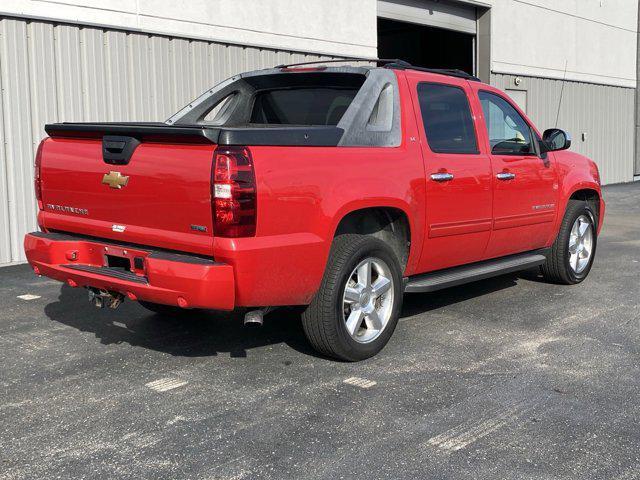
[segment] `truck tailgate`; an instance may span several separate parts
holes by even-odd
[[[213,237],[210,184],[214,143],[192,143],[144,142],[139,144],[127,164],[108,164],[103,160],[102,140],[98,138],[60,138],[49,138],[43,145],[41,161],[42,211],[39,222],[48,230],[56,230],[212,256]]]

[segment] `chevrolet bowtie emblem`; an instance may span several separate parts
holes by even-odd
[[[106,184],[111,188],[118,189],[122,188],[128,184],[129,176],[122,176],[120,172],[114,171],[110,171],[109,173],[104,175],[102,180],[102,184]]]

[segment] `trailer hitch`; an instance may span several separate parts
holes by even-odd
[[[118,292],[105,290],[92,287],[88,287],[88,292],[89,302],[98,308],[103,308],[107,306],[112,309],[117,309],[124,300],[124,295]]]

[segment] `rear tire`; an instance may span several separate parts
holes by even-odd
[[[543,276],[549,282],[568,285],[582,282],[589,273],[595,257],[597,242],[597,217],[589,203],[579,200],[570,200],[567,207],[559,232],[546,262],[541,268]]]
[[[346,361],[359,361],[377,354],[388,342],[397,324],[402,303],[402,271],[396,254],[385,242],[373,237],[355,234],[346,234],[335,237],[321,285],[313,300],[302,315],[303,328],[308,340],[317,351],[327,356]]]

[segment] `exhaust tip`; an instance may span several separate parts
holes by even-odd
[[[246,313],[244,319],[244,325],[247,326],[251,325],[258,326],[263,326],[263,318],[264,314],[263,310],[253,310]]]
[[[89,287],[88,290],[88,296],[89,300],[95,307],[99,308],[103,308],[107,306],[112,309],[116,309],[124,300],[124,295],[120,293],[107,291],[106,290]]]

